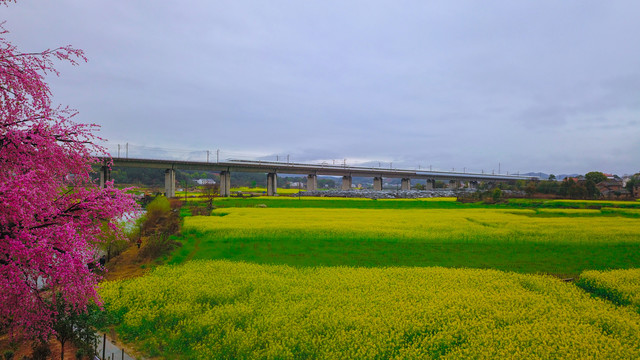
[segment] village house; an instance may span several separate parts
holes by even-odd
[[[601,194],[601,197],[608,199],[618,198],[623,197],[629,197],[629,191],[623,187],[623,182],[619,179],[614,178],[610,179],[608,179],[597,184],[596,185]]]

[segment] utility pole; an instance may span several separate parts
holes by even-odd
[[[502,173],[501,172],[501,163],[499,163],[499,167],[498,174]]]
[[[215,162],[219,162],[219,154],[220,150],[218,148],[217,151],[217,161]]]
[[[209,162],[209,158],[210,152],[209,150],[206,151],[207,157],[207,164]]]
[[[122,145],[118,144],[118,149],[117,154],[118,152],[118,158],[120,158],[120,146]]]
[[[126,157],[128,160],[128,143],[126,143]]]
[[[347,168],[346,167],[346,159],[347,158],[343,159],[343,167]]]
[[[288,153],[287,156],[287,163],[291,162],[289,160],[290,158]]]

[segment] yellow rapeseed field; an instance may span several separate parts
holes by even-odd
[[[184,230],[213,231],[224,233],[226,238],[240,238],[260,233],[271,238],[277,238],[278,234],[295,232],[302,236],[321,236],[329,238],[336,235],[375,239],[382,238],[397,241],[459,241],[478,242],[487,241],[520,242],[525,241],[563,243],[591,243],[595,242],[636,243],[640,240],[640,227],[636,218],[599,216],[570,217],[562,216],[542,216],[534,210],[500,209],[356,209],[290,208],[227,208],[215,210],[212,217],[198,216],[185,218]],[[562,215],[568,212],[593,213],[599,210],[557,210],[543,209],[545,215]]]
[[[621,305],[630,305],[640,312],[640,269],[626,269],[622,270],[598,271],[586,271],[581,274],[578,284],[587,290]]]
[[[192,261],[180,266],[162,266],[143,277],[117,282],[102,283],[100,291],[108,312],[115,316],[118,331],[124,340],[135,341],[148,355],[174,359],[555,359],[640,359],[640,315],[636,312],[590,296],[574,285],[549,277],[487,270],[424,268],[291,267],[220,261]]]

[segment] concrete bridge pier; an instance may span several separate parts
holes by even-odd
[[[383,180],[382,177],[374,177],[373,182],[373,190],[376,191],[381,191],[382,189]]]
[[[167,198],[171,198],[175,197],[175,170],[173,169],[166,169],[165,172],[165,195]]]
[[[434,189],[435,180],[433,179],[427,179],[425,186],[426,191],[427,190],[431,190]]]
[[[230,190],[231,186],[230,181],[230,172],[228,171],[221,171],[220,174],[220,179],[219,192],[221,197],[229,197],[230,195]]]
[[[350,176],[343,176],[342,179],[342,184],[341,189],[344,190],[350,190],[352,185],[352,177]]]
[[[110,167],[106,166],[102,166],[100,169],[99,176],[100,174],[99,184],[100,188],[105,188],[107,182],[111,180],[111,171]]]
[[[315,174],[309,174],[307,177],[307,191],[316,191],[317,189],[317,175]]]
[[[267,176],[267,196],[273,196],[277,194],[277,173],[268,173]]]
[[[411,188],[411,179],[409,178],[402,178],[401,183],[401,190],[410,190]]]

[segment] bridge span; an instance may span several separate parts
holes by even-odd
[[[473,187],[482,182],[496,183],[501,182],[512,182],[518,180],[536,180],[536,177],[514,175],[469,173],[380,168],[338,165],[293,163],[260,161],[230,160],[222,162],[210,162],[132,158],[100,158],[103,164],[100,171],[100,186],[103,187],[105,182],[111,179],[109,163],[111,160],[114,167],[156,168],[165,170],[165,193],[167,197],[175,197],[175,173],[176,169],[220,172],[220,196],[230,196],[231,182],[230,172],[255,172],[267,174],[267,196],[277,195],[277,174],[290,174],[307,175],[307,191],[317,190],[317,177],[321,175],[342,177],[342,190],[351,189],[353,176],[373,178],[374,190],[382,190],[383,178],[401,178],[401,189],[408,191],[411,187],[411,179],[427,180],[427,189],[432,189],[436,180],[453,182],[454,187],[461,187],[463,183]]]

